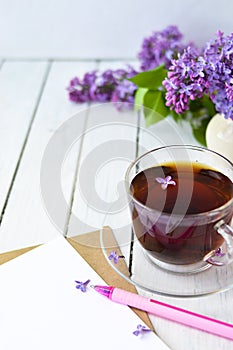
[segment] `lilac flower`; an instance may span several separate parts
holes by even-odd
[[[204,74],[205,61],[197,57],[198,52],[193,48],[189,47],[181,54],[179,54],[177,60],[172,60],[172,64],[168,72],[168,76],[163,82],[163,84],[167,90],[166,95],[166,105],[170,107],[170,109],[174,109],[176,113],[181,114],[189,109],[189,104],[190,100],[195,100],[201,98],[204,94],[206,82],[205,81],[205,72]]]
[[[118,83],[114,75],[114,71],[113,71],[109,69],[105,71],[101,74],[97,75],[94,84],[91,85],[90,90],[91,101],[105,102],[110,101],[113,92]]]
[[[115,264],[117,264],[119,259],[120,258],[124,258],[124,257],[123,255],[119,255],[114,251],[112,251],[108,257],[109,260],[113,260]]]
[[[140,53],[139,51],[138,57],[141,62],[141,68],[143,71],[152,69],[164,63],[167,69],[170,65],[172,59],[177,57],[177,53],[182,52],[186,46],[181,43],[183,36],[180,32],[176,26],[172,25],[161,31],[154,32],[151,36],[144,38],[142,45]]]
[[[183,53],[178,55],[177,59],[172,60],[172,64],[169,69],[167,77],[164,81],[163,84],[166,89],[166,105],[175,110],[179,115],[190,109],[190,101],[197,100],[206,95],[211,99],[217,112],[224,114],[225,118],[229,118],[233,119],[233,33],[227,36],[223,33],[219,31],[216,36],[215,40],[208,42],[205,47],[202,54],[192,48],[187,48]]]
[[[233,98],[232,89],[233,67],[233,33],[227,36],[224,36],[224,32],[218,31],[216,37],[216,39],[207,43],[204,53],[204,57],[206,60],[206,70],[208,77],[208,92],[216,108],[217,112],[224,114],[226,118],[230,118],[233,119]]]
[[[103,72],[95,71],[88,73],[87,72],[84,76],[82,80],[77,77],[73,78],[70,82],[70,84],[67,89],[68,91],[70,100],[78,103],[81,102],[106,102],[110,101],[115,102],[123,102],[122,106],[132,105],[134,101],[134,95],[136,90],[136,86],[126,79],[134,76],[137,72],[130,65],[125,69],[121,69],[113,70],[109,69]]]
[[[225,85],[226,95],[229,101],[232,102],[233,100],[233,87],[232,82],[233,84],[233,79],[230,79],[230,81],[225,83]]]
[[[171,176],[167,176],[164,178],[159,177],[155,178],[156,181],[161,184],[161,188],[164,190],[166,190],[168,186],[168,185],[172,185],[175,186],[176,184],[176,183],[174,180],[173,181]]]
[[[86,292],[86,288],[90,281],[90,279],[86,280],[85,282],[75,281],[77,283],[76,288],[81,290],[82,292]]]
[[[92,71],[94,72],[86,73],[84,76],[82,80],[81,80],[77,77],[73,78],[70,82],[70,84],[68,88],[67,89],[69,93],[69,97],[71,101],[77,102],[87,102],[91,100],[90,92],[91,88],[95,82],[97,76],[96,71]]]
[[[130,108],[131,108],[134,102],[134,95],[136,91],[137,88],[136,85],[131,82],[127,80],[123,80],[120,84],[117,85],[112,95],[111,100],[116,106],[119,110]]]
[[[140,324],[138,326],[137,324],[137,329],[132,333],[136,336],[137,336],[144,333],[145,332],[151,332],[151,329],[148,328]]]
[[[190,121],[193,127],[201,122],[201,118],[210,114],[210,117],[217,112],[223,114],[227,118],[233,119],[233,32],[229,35],[225,36],[223,32],[218,31],[214,40],[209,41],[203,49],[198,49],[191,43],[184,45],[182,42],[182,35],[176,26],[169,26],[163,30],[154,32],[151,36],[144,38],[138,57],[141,63],[141,70],[143,71],[155,68],[163,63],[167,71],[167,76],[158,90],[163,94],[162,104],[165,96],[165,103],[167,107],[186,118]],[[132,107],[137,87],[127,79],[138,73],[131,67],[129,66],[124,69],[112,70],[110,69],[103,72],[93,71],[85,74],[82,78],[76,77],[71,80],[67,89],[68,91],[70,100],[77,103],[84,102],[106,102],[110,101],[120,110],[127,108]]]
[[[119,110],[130,108],[133,106],[134,100],[134,96],[137,89],[136,85],[126,79],[130,78],[137,74],[136,70],[131,66],[129,64],[126,71],[122,70],[119,70],[115,71],[116,78],[118,81],[118,83],[113,93],[111,98],[111,102],[113,102]]]

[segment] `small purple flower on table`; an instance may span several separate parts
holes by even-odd
[[[171,176],[167,176],[164,178],[159,177],[155,178],[156,181],[161,184],[162,189],[165,190],[167,189],[168,185],[172,185],[175,186],[176,184],[176,183],[174,180],[173,181]]]
[[[137,336],[146,332],[150,332],[152,330],[140,324],[136,327],[138,328],[132,333],[136,336]]]
[[[114,251],[112,251],[108,257],[109,260],[113,260],[115,264],[117,264],[119,259],[121,258],[125,258],[124,257],[123,255],[119,255]]]
[[[77,283],[76,288],[83,292],[86,292],[86,288],[90,281],[90,279],[89,279],[84,282],[78,281],[74,281]]]

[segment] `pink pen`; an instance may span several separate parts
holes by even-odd
[[[101,294],[115,302],[140,309],[163,318],[188,326],[213,334],[232,340],[233,340],[233,325],[202,315],[193,312],[151,299],[146,298],[137,294],[133,293],[117,288],[110,286],[100,286],[96,285],[98,286],[93,286],[96,291]]]

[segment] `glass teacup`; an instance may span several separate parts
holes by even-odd
[[[181,273],[194,273],[205,269],[213,265],[224,265],[233,261],[233,230],[230,224],[233,214],[233,165],[230,161],[218,154],[203,147],[177,145],[158,148],[148,152],[140,157],[129,166],[126,175],[126,183],[129,199],[134,232],[146,255],[155,264],[170,271]]]

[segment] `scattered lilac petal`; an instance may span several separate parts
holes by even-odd
[[[222,251],[221,247],[219,248],[215,251],[215,256],[217,257],[221,257],[225,256],[224,252],[223,254]]]
[[[156,181],[161,184],[161,188],[164,190],[166,190],[168,186],[168,185],[172,185],[175,186],[176,184],[176,183],[174,180],[173,181],[171,176],[167,176],[164,178],[159,177],[155,178]]]
[[[109,256],[108,255],[109,260],[113,260],[115,264],[117,264],[119,259],[122,258],[126,258],[122,255],[118,255],[115,251],[112,251]]]
[[[77,283],[76,288],[81,290],[82,292],[86,292],[86,288],[90,281],[90,279],[89,279],[84,282],[78,281],[74,281]]]
[[[151,332],[151,329],[148,328],[140,324],[138,326],[137,324],[137,329],[132,333],[136,336],[137,336],[146,332]]]

